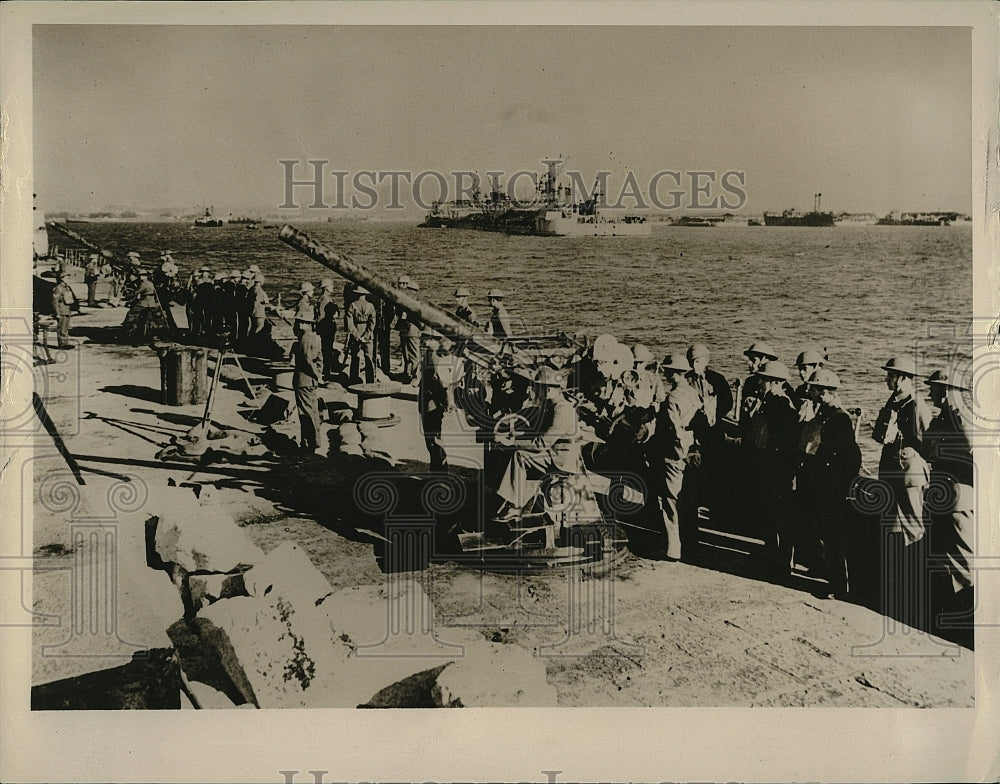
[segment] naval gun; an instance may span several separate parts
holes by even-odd
[[[615,502],[599,502],[596,497],[610,498],[610,480],[575,466],[565,465],[529,483],[536,509],[519,514],[515,520],[493,521],[483,528],[461,534],[463,554],[449,554],[449,560],[467,562],[477,568],[520,571],[557,566],[604,566],[622,556],[627,540],[615,519]],[[279,239],[332,271],[413,315],[416,319],[456,343],[462,355],[481,368],[530,383],[538,369],[547,365],[565,372],[583,352],[584,345],[566,334],[497,338],[409,291],[398,288],[392,282],[342,253],[335,252],[286,223],[279,231]],[[495,421],[488,415],[478,424],[494,432],[487,442],[511,447],[515,436],[533,435],[537,425],[516,411]],[[491,447],[485,461],[503,459],[503,452]],[[466,415],[478,420],[468,398],[464,405]]]
[[[460,345],[465,356],[480,366],[507,370],[531,377],[538,366],[547,362],[556,365],[564,365],[572,354],[580,349],[580,344],[565,335],[500,339],[444,310],[410,291],[398,288],[392,282],[342,253],[335,252],[287,223],[279,230],[279,239],[344,278],[366,289],[408,312],[424,324]]]

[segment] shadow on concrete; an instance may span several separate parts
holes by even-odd
[[[97,391],[115,394],[147,402],[158,403],[163,403],[163,396],[161,390],[148,387],[129,384],[100,387]]]

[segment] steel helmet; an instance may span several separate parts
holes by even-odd
[[[765,341],[755,341],[750,346],[743,354],[748,357],[755,354],[774,360],[779,359],[777,354]]]
[[[805,350],[799,354],[795,363],[796,367],[802,367],[808,365],[822,365],[825,360],[822,354],[815,350]]]
[[[840,383],[839,379],[833,371],[823,368],[819,368],[812,372],[805,383],[811,386],[834,390],[839,389]]]
[[[647,364],[653,361],[653,355],[649,348],[643,344],[637,344],[633,347],[632,351],[635,363]]]
[[[789,382],[789,374],[785,364],[777,360],[768,360],[755,374],[769,380],[775,380]]]
[[[888,372],[892,372],[909,377],[914,377],[917,375],[915,363],[911,357],[892,357],[880,368]]]
[[[690,370],[689,364],[686,360],[685,356],[678,353],[671,353],[666,355],[659,365],[661,370],[674,371],[683,373]]]
[[[462,287],[457,289],[454,296],[457,298],[460,297],[466,297],[470,296],[470,291],[466,288]]]
[[[958,376],[959,374],[944,370],[936,370],[924,381],[928,385],[936,385],[968,392],[969,388],[959,384],[951,380],[953,375]]]

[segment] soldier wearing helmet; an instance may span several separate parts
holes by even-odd
[[[972,622],[975,604],[973,571],[970,564],[974,555],[975,521],[974,468],[968,426],[963,413],[969,409],[960,395],[970,392],[960,375],[952,371],[937,370],[926,380],[932,401],[939,409],[925,432],[925,442],[931,469],[929,490],[927,496],[928,510],[931,521],[931,553],[944,568],[932,576],[931,592],[934,623],[932,631],[940,636],[946,636],[971,649],[974,645]],[[942,624],[938,621],[945,615],[950,618]]]
[[[364,382],[369,383],[375,382],[374,348],[375,310],[373,305],[368,299],[368,290],[362,287],[356,287],[354,291],[355,298],[347,309],[346,317],[348,338],[347,351],[350,358],[350,379],[354,384],[361,380],[361,363],[364,362]]]
[[[837,392],[840,386],[839,378],[831,370],[820,368],[813,372],[807,380],[809,394],[816,406],[816,416],[802,424],[798,442],[798,462],[797,487],[802,499],[802,507],[814,522],[822,542],[824,575],[828,583],[827,589],[819,594],[824,598],[843,598],[848,590],[849,571],[846,556],[847,495],[861,467],[861,453],[855,438],[853,423],[849,414],[841,407]]]
[[[527,483],[530,474],[573,471],[579,463],[580,435],[576,409],[565,393],[566,379],[564,372],[548,366],[541,366],[533,379],[539,401],[539,410],[537,420],[541,424],[536,431],[520,435],[509,445],[514,447],[496,492],[502,502],[496,516],[498,522],[510,522],[529,512],[536,496]]]
[[[750,495],[750,513],[759,515],[758,523],[765,542],[765,562],[763,566],[768,577],[780,582],[787,582],[793,565],[793,541],[795,530],[795,514],[794,483],[796,470],[799,423],[797,408],[788,393],[789,373],[784,364],[776,360],[769,360],[758,369],[757,374],[763,383],[764,396],[760,411],[748,432],[752,441],[748,447],[753,451],[754,485],[756,492]]]
[[[910,357],[893,357],[880,367],[886,372],[885,382],[890,391],[890,396],[880,411],[873,427],[872,438],[882,446],[877,477],[892,491],[893,505],[885,520],[883,547],[887,557],[882,561],[887,570],[882,576],[882,587],[889,590],[886,613],[909,625],[925,628],[929,619],[920,616],[926,613],[924,562],[925,557],[924,492],[929,482],[929,468],[924,457],[924,433],[931,420],[930,409],[915,394],[916,365]]]
[[[474,312],[468,303],[470,292],[466,287],[459,287],[455,292],[456,305],[455,314],[458,318],[470,323],[474,326],[480,326],[477,320]]]
[[[512,336],[513,332],[509,314],[504,302],[505,292],[494,287],[487,292],[487,300],[492,309],[486,328],[487,333],[499,339],[504,339]]]
[[[683,528],[679,505],[689,453],[694,444],[693,421],[702,406],[697,394],[685,379],[690,366],[683,354],[668,354],[659,366],[665,380],[666,396],[658,411],[653,436],[649,444],[650,490],[646,499],[648,509],[663,520],[663,552],[668,560],[679,560],[683,554],[689,559],[697,542],[693,532]]]
[[[320,281],[321,292],[316,304],[316,331],[320,338],[322,348],[323,366],[322,378],[328,379],[334,374],[335,352],[334,345],[341,313],[335,298],[335,286],[332,278],[325,278]]]

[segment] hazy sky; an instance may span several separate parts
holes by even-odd
[[[968,28],[530,27],[174,27],[94,26],[34,26],[34,151],[39,205],[46,210],[96,210],[109,205],[191,207],[213,203],[218,212],[276,209],[284,198],[282,159],[326,159],[339,170],[536,170],[544,157],[560,155],[589,182],[600,169],[610,171],[609,192],[621,187],[629,169],[643,186],[659,170],[746,171],[747,212],[811,206],[814,192],[823,192],[823,209],[867,211],[942,209],[971,211],[971,36]]]

